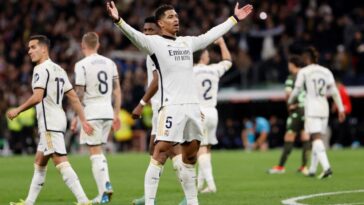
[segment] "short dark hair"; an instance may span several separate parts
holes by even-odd
[[[310,58],[313,63],[318,63],[319,59],[319,54],[317,50],[312,46],[308,46],[310,47],[305,48],[303,52],[303,54],[307,54]]]
[[[39,44],[41,44],[46,45],[49,50],[50,46],[51,43],[47,36],[43,35],[32,35],[31,37],[30,35],[29,41],[34,40],[38,40]]]
[[[173,6],[168,4],[163,4],[165,5],[162,5],[155,10],[155,18],[157,22],[159,20],[164,16],[165,12],[165,11],[170,10],[175,10]]]
[[[203,50],[199,50],[193,53],[193,62],[196,64],[200,61],[202,54],[208,49],[201,49]]]
[[[304,67],[305,65],[301,57],[297,55],[293,55],[289,57],[288,62],[291,63],[297,67],[300,68]]]
[[[157,24],[157,22],[155,16],[150,16],[146,18],[145,17],[144,23],[152,23]]]

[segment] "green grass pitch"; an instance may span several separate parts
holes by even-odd
[[[327,180],[319,180],[312,178],[308,178],[296,173],[300,163],[300,151],[295,149],[288,162],[285,175],[267,175],[266,170],[277,163],[281,150],[276,150],[265,152],[255,152],[249,153],[242,151],[217,151],[213,153],[213,163],[215,179],[217,184],[218,193],[206,195],[199,194],[200,205],[278,205],[283,200],[288,198],[319,193],[364,189],[364,149],[348,150],[329,151],[328,155],[335,175]],[[143,191],[144,174],[150,158],[147,154],[118,154],[108,156],[111,178],[114,190],[114,197],[110,205],[129,205],[133,199],[142,195]],[[16,200],[26,197],[33,172],[33,156],[0,158],[0,205],[4,205]],[[76,200],[63,182],[59,174],[51,162],[48,166],[48,171],[45,185],[38,199],[38,205],[69,205]],[[174,205],[179,203],[183,196],[181,188],[169,161],[166,165],[158,188],[157,199],[157,205]],[[90,161],[88,156],[71,155],[70,160],[89,198],[93,198],[97,191],[92,175]],[[338,204],[364,204],[364,193],[351,193],[342,195],[323,196],[299,201],[300,203],[313,205]]]

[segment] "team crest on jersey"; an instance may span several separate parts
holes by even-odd
[[[34,83],[36,83],[39,79],[40,78],[38,73],[36,73],[34,77]]]

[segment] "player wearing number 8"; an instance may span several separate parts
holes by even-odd
[[[217,144],[216,131],[218,123],[218,113],[216,108],[218,87],[220,77],[232,66],[231,59],[231,55],[222,37],[215,41],[214,43],[220,47],[222,59],[219,63],[213,64],[209,64],[210,60],[208,50],[205,49],[194,53],[194,65],[193,69],[195,76],[201,110],[205,117],[204,122],[204,134],[198,154],[198,162],[199,166],[198,173],[198,190],[202,193],[216,192],[216,187],[212,173],[211,156],[211,146]],[[206,181],[207,186],[205,189],[203,185]]]
[[[119,124],[118,115],[119,115],[121,100],[121,94],[119,82],[119,77],[116,65],[113,61],[97,53],[99,46],[99,40],[98,35],[94,32],[89,32],[84,35],[81,43],[82,51],[85,57],[75,64],[75,81],[77,93],[84,104],[86,117],[95,130],[93,135],[89,136],[84,134],[83,130],[81,130],[80,143],[88,145],[92,167],[93,174],[98,188],[98,196],[92,201],[96,203],[108,203],[111,199],[112,190],[108,170],[107,162],[102,150],[102,144],[106,143],[114,120],[114,130],[118,130]],[[75,129],[75,119],[72,124],[72,128]],[[112,105],[112,97],[114,97],[114,108]]]
[[[308,47],[303,53],[303,58],[307,66],[302,69],[298,72],[297,79],[295,83],[295,87],[288,100],[288,104],[292,104],[295,98],[303,87],[306,87],[305,115],[306,118],[305,123],[305,131],[310,134],[313,141],[311,163],[309,170],[309,175],[314,176],[315,173],[319,162],[323,168],[323,173],[318,177],[321,178],[331,177],[332,173],[321,136],[326,132],[329,114],[329,108],[327,99],[328,91],[330,91],[339,111],[339,121],[342,122],[345,118],[344,108],[338,91],[335,82],[332,72],[328,69],[317,64],[318,60],[318,52],[312,47]]]

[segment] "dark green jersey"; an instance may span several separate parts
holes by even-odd
[[[285,89],[286,93],[287,91],[292,92],[293,89],[295,84],[296,78],[296,76],[291,74],[292,75],[289,75],[285,82]],[[298,106],[301,108],[305,107],[304,106],[305,97],[306,93],[303,89],[298,96],[294,99],[294,102],[295,104],[298,103]]]

